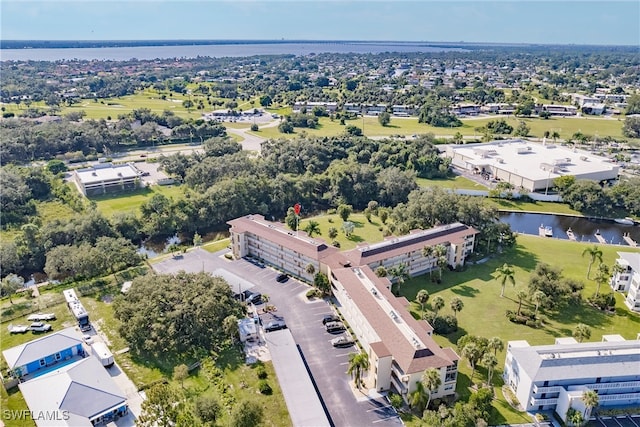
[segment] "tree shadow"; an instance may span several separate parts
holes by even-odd
[[[237,345],[233,345],[225,348],[218,353],[218,356],[215,361],[216,366],[222,369],[227,369],[234,370],[245,363],[245,358],[244,351],[240,349]]]
[[[452,292],[459,295],[467,297],[475,297],[476,294],[479,293],[479,290],[470,286],[466,285],[462,285],[452,289]]]
[[[351,234],[346,238],[350,241],[358,243],[362,242],[365,240],[360,236],[355,234]]]

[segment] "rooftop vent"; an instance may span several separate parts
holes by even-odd
[[[378,294],[376,289],[372,287],[371,290],[372,294],[376,296],[378,295],[376,294]]]
[[[389,315],[390,315],[392,319],[397,320],[398,318],[397,313],[396,315],[395,311],[391,310],[389,313]]]

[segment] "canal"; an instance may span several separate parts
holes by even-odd
[[[568,239],[567,230],[571,229],[577,240],[578,241],[599,243],[595,236],[598,231],[608,244],[614,244],[627,245],[622,236],[628,234],[636,243],[640,244],[640,225],[625,225],[619,224],[611,220],[597,219],[592,219],[581,217],[566,216],[549,214],[528,213],[500,212],[500,221],[510,224],[512,230],[519,233],[537,235],[540,225],[553,227],[553,238]]]

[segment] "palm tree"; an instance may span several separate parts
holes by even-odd
[[[313,237],[314,233],[320,235],[321,233],[320,226],[318,222],[311,219],[304,229],[304,231],[310,236],[308,237]]]
[[[517,315],[519,316],[521,311],[522,301],[527,297],[527,293],[523,290],[521,290],[517,292],[516,296],[518,299],[519,304],[518,306]]]
[[[442,268],[447,265],[448,261],[446,257],[448,250],[446,246],[442,244],[439,244],[435,246],[433,253],[437,259],[437,264],[439,271],[439,275],[441,281],[442,278]]]
[[[558,131],[553,131],[551,134],[551,138],[552,138],[555,144],[556,140],[560,137],[560,135]]]
[[[498,365],[498,361],[497,357],[493,354],[489,353],[485,353],[482,358],[482,363],[487,369],[487,382],[490,387],[492,383],[492,378],[495,367]]]
[[[515,287],[515,277],[514,279],[515,272],[512,267],[505,263],[502,267],[496,268],[494,272],[497,273],[496,279],[501,281],[501,292],[500,297],[504,297],[504,292],[507,281],[511,283]]]
[[[361,383],[361,379],[365,371],[367,371],[369,367],[369,360],[367,354],[362,352],[350,354],[349,359],[349,366],[347,372],[347,374],[351,375],[354,379],[356,385],[360,390]]]
[[[437,264],[439,272],[439,279],[441,282],[442,278],[442,274],[443,268],[447,266],[448,265],[448,261],[446,257],[444,256],[439,256],[437,260]]]
[[[422,382],[425,388],[428,392],[428,398],[426,408],[429,406],[431,399],[432,394],[437,390],[438,390],[442,383],[440,371],[434,368],[428,368],[423,374],[422,378]]]
[[[422,414],[427,406],[429,402],[430,397],[425,388],[425,385],[420,381],[416,381],[416,388],[410,395],[408,403],[409,403],[410,407],[416,409],[418,414]]]
[[[457,312],[460,312],[464,306],[464,305],[463,301],[459,298],[458,297],[454,297],[451,301],[450,303],[450,307],[454,313],[454,317],[457,317]]]
[[[432,257],[434,253],[434,248],[431,246],[425,246],[422,250],[422,256],[428,259]],[[432,273],[432,268],[430,268],[429,270],[430,278]]]
[[[581,399],[585,405],[584,420],[588,420],[590,418],[592,409],[599,405],[599,397],[596,391],[592,390],[585,390],[582,395]]]
[[[586,339],[589,339],[591,335],[591,329],[586,325],[581,323],[581,324],[576,325],[576,326],[573,332],[573,336],[577,341],[581,343],[582,342]]]
[[[569,425],[574,426],[581,426],[584,422],[584,418],[581,412],[578,411],[572,408],[568,408],[566,418]]]
[[[305,272],[312,276],[315,274],[315,267],[312,263],[308,263],[305,268]]]
[[[494,355],[498,356],[497,355],[498,350],[499,351],[503,351],[504,349],[504,342],[498,337],[493,337],[489,339],[487,344],[487,348],[494,351]]]
[[[599,291],[600,287],[602,284],[606,284],[610,278],[611,274],[609,268],[606,264],[602,263],[600,263],[598,267],[598,271],[596,276],[594,280],[596,281],[597,286],[595,294],[597,296],[599,295]]]
[[[387,269],[384,266],[380,266],[376,268],[375,272],[376,276],[381,277],[387,277],[388,273]]]
[[[429,292],[424,289],[422,289],[417,293],[416,300],[421,306],[421,317],[423,320],[424,316],[424,304],[428,302],[429,298]]]
[[[537,314],[540,304],[545,300],[546,296],[543,291],[537,290],[533,293],[533,294],[531,298],[532,300],[535,304],[535,309],[534,316],[537,316]]]
[[[470,366],[472,369],[470,380],[472,382],[475,371],[476,364],[478,360],[481,356],[481,349],[474,343],[470,343],[462,348],[461,353],[462,357],[466,358],[469,362]]]
[[[432,301],[431,305],[433,310],[434,310],[436,317],[439,311],[439,310],[443,308],[445,304],[445,303],[444,299],[440,296],[435,296]]]
[[[591,268],[593,264],[597,259],[601,264],[602,262],[602,258],[603,252],[599,249],[597,245],[592,246],[594,247],[589,247],[584,250],[582,254],[582,256],[589,255],[590,259],[587,274],[587,279],[589,279]]]

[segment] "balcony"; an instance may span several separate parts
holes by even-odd
[[[558,399],[556,398],[542,399],[531,398],[530,403],[531,406],[537,406],[544,405],[542,406],[552,405],[556,405],[558,401]]]
[[[561,386],[547,386],[549,387],[538,386],[534,384],[532,391],[535,395],[543,393],[558,393],[564,388]]]

